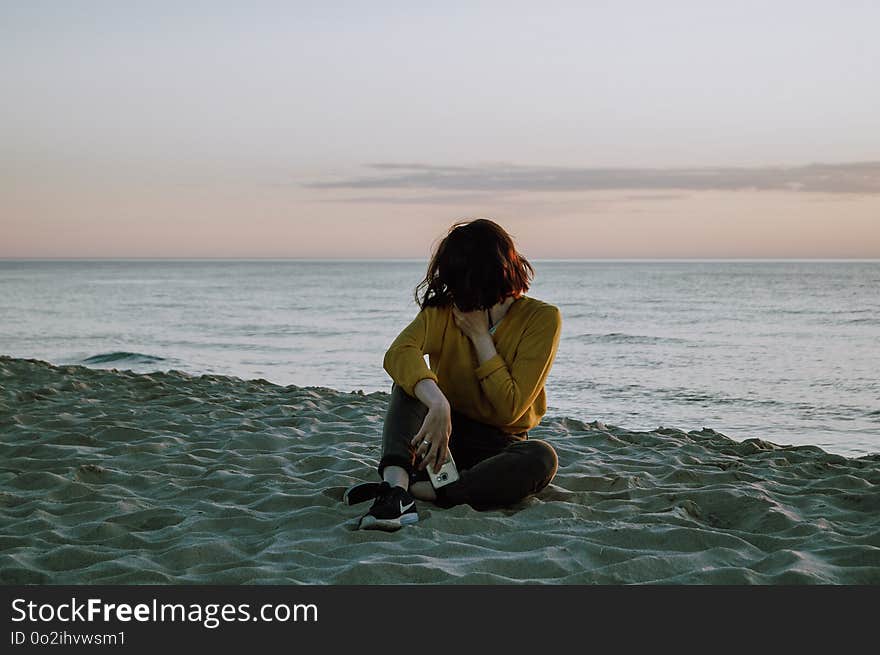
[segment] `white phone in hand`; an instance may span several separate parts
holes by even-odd
[[[452,483],[459,479],[459,474],[451,453],[448,453],[447,459],[438,472],[435,473],[431,465],[426,467],[433,487],[436,489]]]

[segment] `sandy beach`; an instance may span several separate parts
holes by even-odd
[[[359,532],[354,526],[367,505],[348,507],[340,502],[346,486],[374,478],[387,393],[344,392],[318,387],[277,386],[264,380],[171,372],[143,374],[0,357],[0,584],[38,584],[296,584],[497,583],[880,584],[880,454],[848,459],[813,446],[781,446],[755,439],[739,442],[711,429],[687,432],[670,427],[637,433],[601,423],[601,416],[547,417],[530,435],[550,442],[558,451],[561,466],[554,482],[539,495],[504,511],[478,512],[467,506],[444,510],[420,502],[420,523],[395,533]]]

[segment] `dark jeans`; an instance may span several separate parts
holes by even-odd
[[[538,492],[548,485],[557,471],[558,461],[554,449],[544,441],[529,439],[527,433],[509,434],[496,427],[476,421],[453,410],[451,418],[452,426],[449,447],[460,474],[460,480],[436,490],[438,505],[446,507],[466,503],[477,509],[508,506]],[[413,476],[414,471],[415,453],[410,441],[420,429],[428,408],[419,400],[409,395],[394,382],[383,428],[383,450],[378,469],[381,478],[384,467],[391,465],[403,467]]]

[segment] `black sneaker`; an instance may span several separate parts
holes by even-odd
[[[354,505],[359,504],[368,500],[374,500],[378,493],[380,483],[376,482],[367,482],[354,485],[346,490],[343,496],[343,502],[347,505]]]
[[[376,498],[381,483],[377,482],[366,482],[356,484],[350,487],[344,492],[343,501],[345,504],[350,506],[359,504]],[[430,480],[427,470],[414,470],[410,475],[410,485],[416,482]]]
[[[358,527],[363,530],[376,529],[391,531],[397,530],[403,526],[415,523],[419,519],[415,505],[415,500],[403,487],[392,486],[383,481],[378,488],[375,500],[369,511],[361,519]]]

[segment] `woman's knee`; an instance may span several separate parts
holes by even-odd
[[[399,385],[395,382],[392,382],[391,392],[391,396],[399,401],[406,402],[417,401],[417,399],[409,394]]]
[[[532,439],[516,444],[526,453],[531,466],[534,470],[534,475],[541,488],[547,485],[554,477],[558,469],[558,457],[553,447],[545,441]]]
[[[525,440],[511,445],[503,452],[478,464],[464,473],[464,482],[458,502],[467,502],[477,509],[485,509],[512,505],[531,495],[538,493],[548,485],[555,475],[558,467],[558,459],[555,451],[548,443],[538,440]]]

